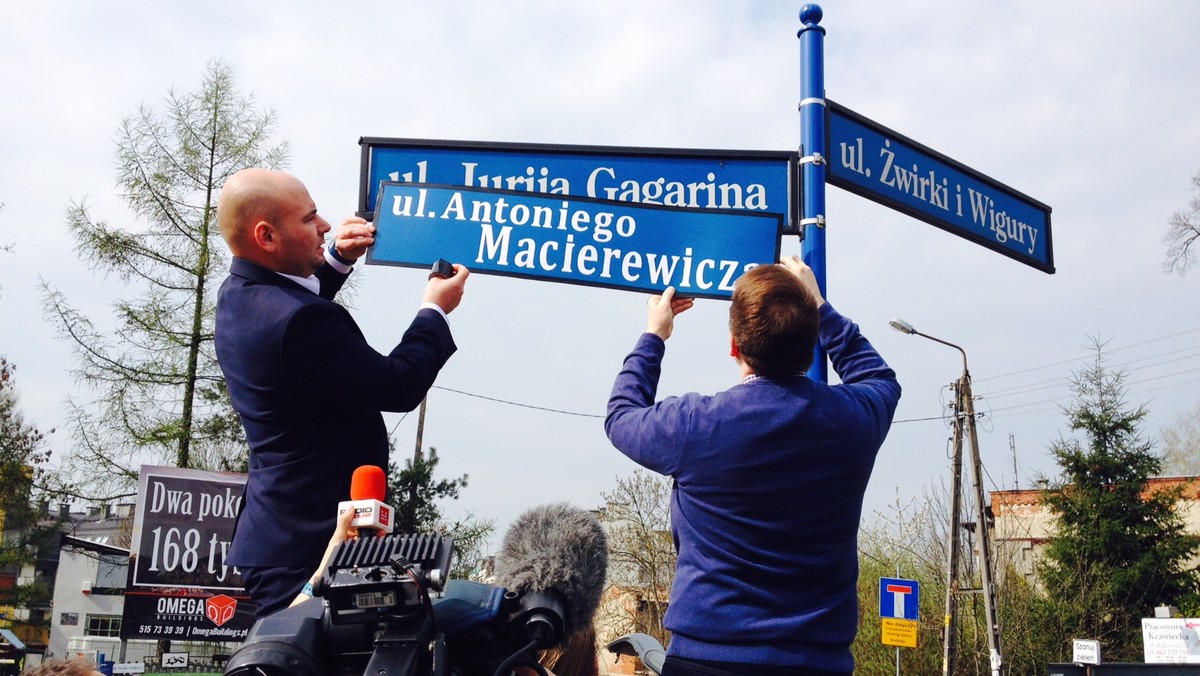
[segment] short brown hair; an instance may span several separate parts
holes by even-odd
[[[59,659],[49,660],[34,668],[22,672],[23,676],[90,676],[98,670],[93,662],[81,659]]]
[[[790,271],[779,265],[760,265],[741,276],[735,285],[730,308],[730,331],[741,357],[756,374],[764,376],[787,376],[802,373],[812,365],[818,330],[818,309],[812,295]]]

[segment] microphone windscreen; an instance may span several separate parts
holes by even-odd
[[[582,628],[591,625],[604,588],[608,557],[606,536],[598,521],[591,513],[563,503],[531,508],[519,517],[508,530],[497,555],[496,568],[496,583],[508,590],[519,593],[553,591],[560,595],[565,605],[564,632],[568,636]]]
[[[352,475],[350,493],[350,500],[371,500],[384,501],[387,489],[385,472],[379,466],[365,465],[357,468]]]

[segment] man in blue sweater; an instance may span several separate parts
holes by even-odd
[[[673,288],[650,298],[647,329],[625,361],[612,390],[605,426],[613,445],[640,465],[673,478],[672,530],[679,561],[664,626],[673,633],[663,674],[667,676],[754,674],[809,676],[853,673],[851,645],[857,631],[857,537],[863,497],[874,462],[891,423],[901,392],[895,374],[853,324],[824,301],[812,271],[795,255],[778,265],[759,266],[743,275],[736,284],[730,307],[731,354],[740,368],[741,383],[712,396],[691,393],[655,402],[662,361],[675,316],[691,307],[691,300],[675,298]],[[818,339],[843,384],[817,383],[806,377]]]

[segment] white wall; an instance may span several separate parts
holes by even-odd
[[[84,592],[85,582],[88,589],[96,581],[99,565],[99,554],[67,546],[62,549],[54,588],[50,636],[46,657],[70,657],[67,644],[70,639],[84,636],[88,615],[121,615],[124,597],[120,595],[100,595]],[[61,624],[64,614],[76,614],[77,622],[74,626]]]

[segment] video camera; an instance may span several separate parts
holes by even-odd
[[[515,666],[524,665],[545,676],[545,671],[537,662],[537,651],[554,645],[564,636],[564,601],[555,591],[518,593],[488,584],[449,579],[453,539],[431,534],[356,538],[340,544],[315,590],[317,597],[260,619],[226,665],[224,676],[337,676],[366,674],[396,676],[507,676]]]

